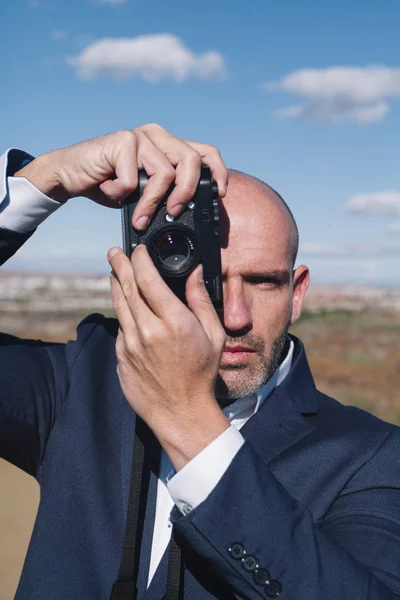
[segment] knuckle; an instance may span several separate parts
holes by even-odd
[[[136,350],[136,337],[130,332],[126,332],[124,335],[124,341],[125,351],[129,356],[133,356],[135,354]]]
[[[208,154],[209,154],[217,158],[221,158],[221,154],[219,150],[216,146],[212,145],[209,145],[208,148]]]
[[[180,192],[183,196],[191,198],[193,195],[196,189],[196,182],[192,182],[186,181],[179,184],[179,190]]]
[[[166,163],[159,167],[160,168],[156,171],[159,176],[159,177],[170,182],[174,180],[175,176],[175,170],[173,166],[169,163]]]
[[[191,165],[196,166],[200,166],[202,161],[201,155],[198,151],[194,149],[189,147],[190,148],[187,153],[187,160],[190,164]]]
[[[152,129],[163,130],[164,130],[162,126],[157,123],[153,122],[152,122],[148,124],[148,127]]]
[[[140,331],[141,337],[145,346],[147,346],[151,344],[155,337],[155,334],[153,329],[147,325],[143,325],[140,329]]]
[[[128,192],[131,192],[136,186],[136,181],[134,176],[133,175],[131,176],[127,176],[125,179],[119,178],[119,191],[122,197],[123,196]]]
[[[134,297],[134,295],[135,289],[131,278],[126,278],[124,277],[120,279],[120,284],[122,288],[125,298],[130,298]]]
[[[146,212],[147,212],[149,209],[152,213],[156,207],[157,208],[159,204],[161,195],[157,194],[157,196],[149,195],[146,197],[143,196],[143,200],[142,205],[141,205]]]
[[[148,142],[149,141],[145,131],[141,129],[137,129],[132,132],[135,136],[139,143],[142,141],[144,142]]]
[[[197,294],[196,301],[199,306],[204,309],[209,308],[211,304],[211,300],[207,292],[205,291],[199,291],[201,292]]]
[[[145,291],[149,289],[153,286],[155,282],[154,279],[148,276],[144,276],[146,277],[137,277],[137,281],[139,288]]]
[[[122,302],[120,296],[118,292],[113,291],[112,294],[112,301],[115,311],[119,313],[122,308]]]
[[[121,142],[122,143],[132,143],[135,139],[135,135],[133,131],[127,130],[121,130],[116,133],[116,134]]]
[[[154,122],[150,122],[150,123],[144,125],[137,129],[140,131],[149,132],[149,133],[153,132],[157,132],[166,131],[163,127],[158,124]]]
[[[116,349],[117,360],[121,360],[126,357],[125,356],[125,342],[122,336],[118,336],[115,347]]]

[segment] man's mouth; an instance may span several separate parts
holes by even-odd
[[[224,350],[222,357],[221,363],[226,364],[236,364],[246,362],[254,351],[254,350],[249,347],[242,345],[225,345]]]

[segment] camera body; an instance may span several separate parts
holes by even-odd
[[[216,310],[222,314],[223,307],[221,261],[219,226],[218,186],[212,181],[210,169],[202,165],[200,180],[193,198],[179,218],[168,215],[166,208],[167,200],[174,186],[172,186],[157,208],[149,225],[145,231],[136,231],[132,225],[132,215],[148,181],[145,171],[139,171],[139,181],[137,189],[124,200],[122,207],[122,219],[124,252],[130,257],[133,250],[139,244],[145,244],[154,263],[163,278],[174,293],[186,304],[185,286],[188,275],[201,262],[203,266],[203,276],[206,288]]]

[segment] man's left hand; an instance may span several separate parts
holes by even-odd
[[[225,340],[225,333],[202,280],[202,266],[198,266],[187,279],[186,290],[187,308],[175,295],[160,276],[144,245],[139,245],[134,251],[130,261],[120,248],[112,248],[107,256],[113,271],[111,282],[113,303],[120,326],[116,347],[118,364],[117,371],[125,397],[135,411],[155,433],[177,471],[181,468],[230,426],[215,398],[215,385]]]

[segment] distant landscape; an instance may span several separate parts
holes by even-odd
[[[389,421],[400,422],[400,288],[380,288],[369,286],[325,286],[313,284],[308,292],[302,316],[299,323],[292,328],[292,332],[303,340],[318,388],[345,403],[358,405]],[[107,276],[96,276],[14,273],[3,270],[0,276],[0,330],[23,337],[44,339],[48,341],[63,341],[74,339],[77,323],[92,311],[114,316],[110,295],[109,280]]]
[[[300,322],[291,329],[304,342],[312,371],[319,389],[344,403],[359,406],[387,421],[400,424],[400,288],[392,289],[358,286],[323,286],[313,285],[309,292]],[[14,273],[3,270],[0,276],[0,330],[22,337],[59,341],[74,339],[76,326],[83,317],[92,312],[99,312],[113,317],[108,277],[94,276]],[[0,600],[11,600],[14,594],[33,522],[39,495],[34,481],[6,463],[0,462],[1,493],[0,500],[0,528],[2,543],[0,549]]]

